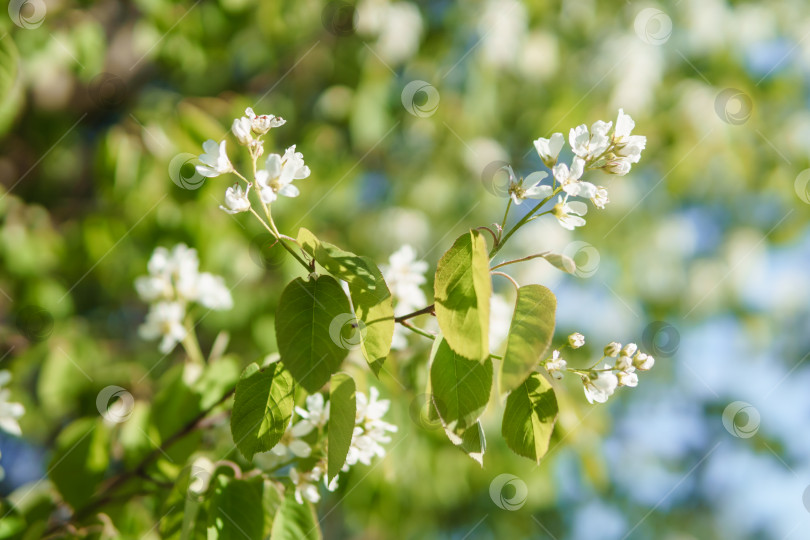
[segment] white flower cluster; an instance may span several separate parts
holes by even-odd
[[[234,307],[231,294],[222,277],[205,272],[199,272],[199,262],[196,250],[180,243],[171,250],[161,247],[156,248],[148,263],[148,275],[138,277],[135,282],[135,287],[141,299],[151,305],[145,321],[139,328],[139,336],[150,341],[161,338],[160,351],[166,355],[180,342],[186,338],[188,331],[184,321],[188,304],[194,302],[212,310],[226,310]]]
[[[588,199],[598,208],[603,209],[609,201],[607,188],[580,180],[586,170],[600,169],[610,174],[622,176],[629,172],[633,163],[637,163],[646,145],[646,137],[631,134],[636,123],[620,108],[614,128],[613,122],[596,121],[590,128],[583,124],[570,130],[568,140],[574,154],[571,164],[558,163],[559,155],[566,142],[562,133],[555,133],[549,138],[540,138],[534,141],[534,145],[543,163],[553,171],[553,186],[538,184],[524,189],[522,178],[519,182],[510,170],[510,193],[516,205],[524,198],[548,199],[554,193],[561,191],[552,212],[564,228],[571,230],[586,223],[583,217],[587,211],[587,206],[579,202],[569,202],[568,197],[578,197]],[[547,175],[543,174],[538,180],[544,179]]]
[[[570,371],[579,374],[582,380],[585,395],[589,402],[605,403],[619,386],[636,387],[638,383],[638,376],[636,371],[648,371],[654,366],[654,358],[647,354],[640,352],[636,344],[630,343],[624,346],[616,342],[612,342],[605,347],[603,355],[597,365],[605,358],[616,358],[614,366],[606,363],[600,368],[593,367],[587,370],[569,369],[559,350],[554,350],[551,357],[542,364],[550,375],[556,379],[562,379],[564,371]],[[573,349],[581,347],[585,342],[584,335],[577,333],[569,335],[568,344]]]
[[[10,391],[5,386],[11,381],[11,373],[7,370],[0,370],[0,430],[18,436],[22,435],[18,420],[25,412],[23,405],[19,403],[9,401]],[[4,476],[4,471],[0,466],[0,481]]]
[[[382,445],[390,442],[391,438],[388,433],[397,431],[397,427],[382,420],[390,406],[389,400],[379,400],[379,390],[371,386],[368,397],[361,392],[356,392],[356,401],[357,411],[351,444],[342,471],[348,471],[350,467],[359,463],[369,465],[374,457],[384,457],[385,449]],[[325,403],[323,394],[317,393],[306,397],[306,409],[296,407],[296,412],[302,418],[296,424],[291,423],[281,441],[270,452],[277,456],[284,457],[309,458],[312,454],[314,445],[319,445],[321,432],[328,425],[329,415],[329,403]],[[295,498],[300,505],[306,500],[315,503],[319,501],[321,496],[317,484],[322,480],[328,491],[334,491],[337,487],[337,476],[330,483],[324,474],[326,467],[325,459],[321,459],[310,471],[300,471],[295,468],[290,469],[290,477],[295,487]],[[309,437],[312,443],[302,439],[317,430],[319,437]]]
[[[425,275],[428,270],[428,263],[422,260],[418,260],[416,251],[412,246],[405,244],[389,257],[388,264],[380,265],[380,269],[393,297],[395,316],[405,315],[423,307],[428,303],[421,287],[426,283]],[[400,325],[396,325],[391,349],[401,350],[407,347],[407,330]]]
[[[287,148],[283,155],[269,154],[265,160],[263,168],[256,170],[256,160],[265,153],[262,138],[270,129],[284,125],[286,121],[282,118],[271,115],[256,115],[252,108],[247,108],[244,116],[234,120],[231,130],[238,142],[249,149],[254,165],[255,176],[253,182],[249,181],[235,170],[227,154],[225,140],[218,144],[211,139],[202,144],[204,153],[199,156],[201,164],[196,167],[199,174],[210,178],[233,172],[247,183],[245,188],[238,184],[227,188],[225,194],[225,205],[219,207],[229,214],[233,214],[250,211],[251,207],[249,196],[250,190],[255,184],[262,204],[271,204],[281,195],[288,197],[295,197],[299,195],[299,189],[292,184],[294,180],[307,178],[311,172],[304,162],[303,154],[296,151],[295,145]]]
[[[17,420],[23,415],[25,411],[23,405],[19,403],[9,401],[10,391],[5,387],[11,380],[11,373],[7,370],[0,370],[0,429],[8,433],[18,436],[22,434],[21,429]]]

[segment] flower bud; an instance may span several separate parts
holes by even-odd
[[[638,348],[636,344],[634,343],[627,343],[629,344],[625,345],[621,352],[622,355],[625,356],[631,357],[637,352]]]
[[[625,372],[631,372],[635,371],[635,367],[633,365],[631,357],[623,355],[618,357],[615,365],[615,369]]]
[[[568,336],[568,341],[571,348],[576,349],[581,347],[585,344],[585,340],[584,336],[580,333],[576,332]]]
[[[653,357],[644,353],[639,353],[635,358],[633,362],[634,366],[639,370],[646,371],[652,368],[655,362]]]
[[[616,342],[612,342],[604,348],[604,355],[608,357],[616,357],[621,350],[621,344]]]
[[[232,126],[232,132],[241,145],[250,145],[253,141],[251,130],[251,122],[248,118],[242,117],[234,120]]]
[[[636,387],[638,384],[638,377],[636,373],[619,372],[617,375],[618,383],[619,386]]]

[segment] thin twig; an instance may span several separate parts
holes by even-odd
[[[395,322],[400,323],[420,315],[427,314],[435,314],[435,304],[432,304],[421,309],[405,315],[399,317],[395,317]]]

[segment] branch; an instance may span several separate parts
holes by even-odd
[[[512,264],[526,261],[541,257],[544,257],[551,254],[553,252],[547,251],[516,259],[504,262],[499,264],[492,267],[491,270],[495,270],[502,267]]]
[[[426,307],[408,314],[399,317],[395,317],[395,322],[400,323],[407,320],[423,314],[435,314],[435,304],[430,305]]]
[[[174,444],[203,424],[203,421],[212,410],[233,395],[235,391],[235,386],[209,408],[201,412],[176,433],[169,437],[158,447],[145,457],[141,461],[135,468],[121,473],[110,478],[105,486],[100,489],[101,496],[74,514],[67,522],[54,525],[45,532],[45,536],[51,535],[74,522],[79,521],[93,514],[100,508],[115,500],[115,491],[125,484],[131,478],[141,476],[145,473],[146,468],[150,464]]]

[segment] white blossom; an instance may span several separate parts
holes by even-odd
[[[520,205],[523,200],[528,198],[533,199],[545,199],[549,197],[553,194],[553,187],[546,185],[542,185],[539,183],[549,175],[543,171],[532,173],[527,179],[534,184],[527,188],[523,188],[523,179],[518,179],[515,174],[511,166],[506,166],[509,178],[509,193],[515,205]]]
[[[624,159],[618,158],[616,159],[612,159],[607,161],[603,168],[605,171],[618,176],[623,176],[627,174],[631,169],[631,163]]]
[[[551,359],[545,363],[545,368],[554,379],[563,379],[563,372],[567,367],[567,361],[561,358],[559,350],[553,350]]]
[[[638,385],[638,375],[634,372],[629,372],[624,371],[617,373],[618,386],[635,387]]]
[[[302,419],[299,423],[309,427],[309,431],[314,429],[324,427],[329,418],[330,403],[324,403],[324,396],[320,393],[316,393],[306,397],[306,409],[297,406],[295,410]]]
[[[541,137],[534,141],[534,145],[538,154],[546,166],[550,168],[556,164],[559,154],[564,144],[564,137],[562,133],[555,133],[548,139]]]
[[[585,343],[585,337],[581,333],[575,332],[568,336],[568,341],[570,346],[575,349],[582,347]]]
[[[266,204],[274,202],[279,195],[290,197],[298,197],[299,189],[292,184],[294,180],[307,178],[311,171],[304,163],[303,154],[295,151],[295,144],[286,150],[283,156],[276,154],[270,154],[266,159],[264,169],[257,171],[256,178],[261,200]]]
[[[205,272],[200,274],[197,279],[197,290],[196,301],[203,306],[209,309],[216,310],[230,310],[233,306],[233,300],[230,291],[225,284],[223,278],[209,273]]]
[[[285,124],[286,120],[280,117],[277,117],[273,115],[256,115],[252,108],[246,108],[245,112],[246,116],[250,121],[252,129],[257,135],[264,135],[272,128],[279,127]]]
[[[553,170],[554,178],[568,195],[589,198],[596,194],[596,186],[587,182],[583,182],[579,180],[583,174],[585,162],[582,158],[575,157],[570,168],[564,163],[554,166]]]
[[[135,280],[135,287],[140,298],[146,302],[152,302],[161,299],[170,299],[174,290],[171,281],[167,275],[163,274],[156,275],[140,276]]]
[[[349,466],[359,463],[369,465],[373,457],[382,457],[386,454],[382,444],[390,443],[391,439],[388,433],[397,432],[397,426],[384,422],[382,418],[391,406],[389,400],[379,400],[379,391],[374,387],[370,387],[368,397],[361,392],[356,392],[357,413],[355,426],[351,443],[343,469],[347,470]]]
[[[623,109],[619,109],[618,115],[613,136],[613,142],[621,142],[631,135],[631,133],[635,126],[635,123],[630,116],[624,113]]]
[[[224,210],[227,214],[234,214],[242,212],[246,212],[250,210],[251,205],[247,194],[240,185],[236,184],[232,187],[227,187],[225,195],[225,206],[220,205],[220,209]]]
[[[586,221],[580,216],[585,215],[587,210],[575,202],[569,203],[559,195],[557,204],[553,208],[552,213],[558,220],[561,226],[569,230],[574,230],[575,227],[585,225]]]
[[[587,161],[593,160],[606,151],[610,144],[610,139],[606,136],[613,122],[607,123],[600,121],[596,121],[592,126],[592,133],[584,124],[571,129],[569,133],[569,143],[577,156]]]
[[[281,441],[271,449],[271,453],[280,457],[286,457],[290,454],[300,458],[306,458],[310,456],[312,450],[310,444],[300,438],[302,438],[312,432],[312,426],[309,422],[300,421],[293,426],[291,418],[290,424],[282,437]]]
[[[397,302],[396,309],[397,315],[403,315],[425,306],[427,302],[425,295],[421,288],[426,282],[425,274],[428,269],[428,262],[417,259],[417,253],[413,247],[407,244],[401,247],[389,257],[388,264],[380,266],[385,280],[394,298]]]
[[[11,373],[7,370],[0,370],[0,430],[18,436],[22,435],[21,429],[17,420],[24,414],[25,410],[22,404],[9,401],[10,391],[5,386],[11,381]]]
[[[252,127],[252,123],[250,119],[245,117],[241,117],[234,120],[232,126],[232,132],[239,142],[240,144],[248,146],[253,142],[252,132],[251,134]]]
[[[295,499],[299,504],[303,504],[305,500],[314,503],[320,502],[320,494],[317,485],[321,478],[323,472],[319,466],[315,466],[311,471],[301,472],[294,468],[291,469],[289,475],[295,487]]]
[[[643,353],[638,353],[633,361],[633,365],[638,369],[642,371],[646,371],[651,369],[654,365],[655,361],[653,357],[647,354]]]
[[[618,377],[611,370],[612,368],[607,364],[602,368],[607,371],[591,371],[590,374],[582,377],[583,384],[586,397],[590,403],[598,402],[599,403],[605,403],[614,392],[618,385]]]
[[[602,186],[597,186],[595,194],[590,197],[591,201],[598,209],[603,209],[609,201],[608,193],[606,188]]]
[[[198,156],[203,165],[196,165],[197,172],[203,176],[211,178],[234,171],[226,152],[226,141],[223,140],[219,145],[213,140],[208,140],[203,143],[204,153]]]
[[[183,324],[185,313],[183,306],[177,302],[159,302],[152,305],[144,323],[139,328],[139,334],[143,339],[152,340],[162,338],[159,349],[162,353],[167,354],[180,342],[186,337],[187,331]]]
[[[632,372],[636,369],[633,365],[632,358],[628,356],[622,354],[616,359],[615,369],[626,372]]]
[[[151,305],[145,321],[138,330],[141,337],[148,340],[162,338],[160,350],[165,354],[171,351],[177,343],[185,339],[187,331],[184,325],[186,306],[189,302],[196,302],[209,309],[224,310],[233,308],[233,299],[222,277],[205,272],[199,273],[199,261],[196,250],[183,244],[178,244],[171,251],[162,247],[156,248],[147,265],[149,275],[136,278],[135,287],[140,297]]]
[[[628,343],[622,348],[621,353],[623,356],[627,356],[631,357],[637,352],[638,348],[636,344],[634,343]]]

